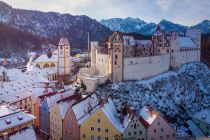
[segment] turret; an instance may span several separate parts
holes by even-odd
[[[178,67],[179,66],[178,62],[179,56],[178,57],[179,52],[179,48],[178,44],[179,36],[177,32],[173,32],[171,33],[170,42],[170,54],[171,68],[174,69]]]

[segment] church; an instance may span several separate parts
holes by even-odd
[[[32,68],[30,68],[32,71],[37,69],[45,69],[48,73],[49,71],[49,76],[48,80],[52,80],[50,81],[56,80],[61,81],[65,83],[68,83],[71,75],[72,75],[72,71],[73,67],[71,67],[72,65],[70,53],[70,44],[67,38],[63,37],[62,37],[59,42],[58,45],[58,50],[51,52],[51,50],[48,51],[47,54],[43,54],[41,55],[33,61],[32,62],[31,64]]]
[[[164,33],[158,25],[156,30],[153,34],[151,40],[140,40],[131,35],[125,35],[121,33],[114,32],[108,39],[103,47],[99,47],[98,42],[91,42],[91,66],[88,68],[81,68],[77,76],[79,80],[84,82],[87,87],[87,91],[91,92],[95,90],[98,85],[106,83],[107,81],[114,82],[120,82],[128,80],[140,80],[154,76],[167,71],[179,68],[183,64],[193,62],[200,61],[201,34],[200,30],[194,29],[186,29],[185,35],[181,36],[176,32],[172,32],[168,34]]]

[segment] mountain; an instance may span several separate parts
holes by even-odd
[[[79,16],[75,16],[68,14],[61,14],[53,12],[43,12],[30,10],[16,9],[3,2],[0,2],[0,23],[21,31],[29,33],[37,37],[42,38],[46,38],[52,41],[57,44],[61,36],[66,36],[69,40],[72,48],[83,48],[87,46],[87,38],[88,31],[90,34],[90,40],[94,40],[101,41],[108,35],[111,33],[110,29],[102,25],[98,22],[84,15]]]
[[[40,51],[40,49],[41,43],[40,45],[41,39],[35,36],[30,34],[31,33],[24,32],[14,28],[1,23],[0,24],[0,58],[2,57],[19,56],[24,56],[25,53],[26,55],[26,51],[29,50],[36,51]]]
[[[202,22],[198,23],[198,24],[191,27],[192,28],[196,28],[201,30],[203,34],[204,33],[210,33],[210,21],[208,20],[203,20]]]
[[[124,19],[120,18],[113,18],[105,20],[104,19],[99,22],[113,31],[130,32],[134,32],[139,33],[145,35],[151,35],[155,30],[157,26],[157,24],[153,23],[147,23],[144,21],[138,18],[133,18],[129,17]],[[163,20],[158,23],[161,27],[162,30],[166,32],[175,31],[179,32],[180,34],[184,34],[186,28],[196,28],[200,29],[203,33],[210,32],[210,22],[209,20],[205,20],[198,24],[194,26],[190,27],[184,26],[185,25],[176,24],[172,22],[165,20]]]

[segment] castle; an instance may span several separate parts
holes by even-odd
[[[119,82],[129,80],[139,80],[147,78],[164,72],[169,70],[179,68],[183,64],[189,63],[191,62],[200,61],[200,55],[201,33],[198,29],[187,29],[184,36],[180,36],[177,32],[171,32],[170,34],[166,34],[162,31],[159,25],[156,30],[152,36],[152,40],[139,40],[130,35],[126,35],[116,32],[111,35],[108,40],[103,47],[99,47],[98,42],[91,42],[91,66],[87,68],[81,68],[78,74],[78,79],[84,82],[87,87],[87,91],[93,92],[97,87],[97,86],[104,83],[108,80],[115,82]]]

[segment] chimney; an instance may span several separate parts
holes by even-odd
[[[148,106],[148,109],[150,117],[154,116],[153,115],[153,108],[150,106]]]
[[[3,140],[8,140],[8,134],[9,133],[5,132],[3,134]]]

